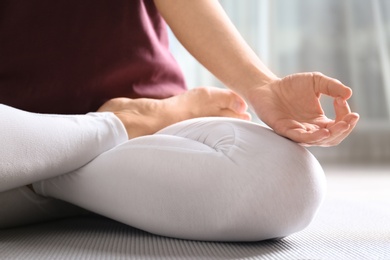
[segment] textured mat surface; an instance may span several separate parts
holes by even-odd
[[[278,241],[266,241],[251,243],[220,243],[188,241],[156,236],[121,224],[107,219],[93,216],[67,219],[36,225],[0,231],[0,259],[182,259],[386,259],[390,259],[390,168],[385,169],[344,169],[330,170],[328,177],[328,196],[314,222],[304,231]]]

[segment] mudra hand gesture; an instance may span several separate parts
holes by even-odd
[[[332,146],[338,144],[351,133],[359,119],[359,115],[355,113],[351,113],[347,100],[351,97],[352,93],[351,89],[347,87],[337,80],[326,76],[320,73],[302,73],[290,75],[284,78],[275,80],[263,86],[250,89],[249,94],[249,102],[254,110],[261,120],[273,129],[277,133],[301,144],[305,146]],[[320,96],[324,94],[334,98],[335,119],[330,119],[325,115],[320,102]]]

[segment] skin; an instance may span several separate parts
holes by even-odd
[[[305,146],[330,146],[337,145],[349,135],[359,120],[359,114],[351,112],[347,101],[352,95],[352,90],[337,80],[326,76],[318,72],[294,74],[280,79],[268,69],[246,43],[231,22],[217,0],[155,0],[156,6],[178,39],[189,52],[228,87],[245,99],[256,115],[277,133]],[[320,97],[324,94],[334,98],[335,119],[326,118],[320,103]]]
[[[276,133],[280,134],[306,146],[333,146],[338,144],[351,133],[359,118],[359,114],[351,113],[347,100],[352,94],[351,89],[345,86],[337,80],[328,77],[317,72],[315,73],[303,73],[291,75],[285,78],[274,81],[261,87],[250,89],[251,94],[249,99],[251,104],[255,104],[254,109],[264,122],[272,127]],[[334,98],[334,106],[336,118],[333,120],[326,117],[320,103],[320,98],[323,93]]]

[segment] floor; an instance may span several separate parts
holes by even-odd
[[[387,202],[390,200],[389,191],[390,193],[390,165],[366,165],[325,165],[323,166],[328,182],[328,198],[341,197],[352,197],[361,199],[362,201],[377,200]]]

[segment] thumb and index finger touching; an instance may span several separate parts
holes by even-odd
[[[333,98],[334,98],[334,105],[336,116],[336,121],[342,120],[346,115],[351,114],[350,108],[347,101],[352,95],[352,90],[348,87],[343,84],[338,80],[324,75],[320,73],[313,73],[313,77],[315,90],[317,94],[324,94]],[[350,117],[358,117],[359,114],[353,113],[355,115]]]
[[[349,134],[357,123],[359,116],[357,113],[352,113],[347,101],[352,95],[352,90],[337,80],[318,73],[313,74],[314,81],[314,85],[318,94],[324,94],[334,98],[334,106],[336,118],[335,119],[335,125],[331,128],[336,128],[337,125],[344,124],[348,124],[349,130],[347,134]]]

